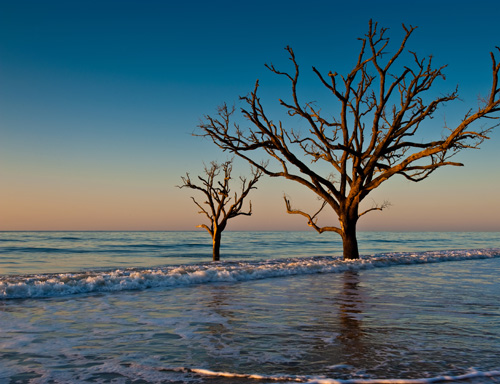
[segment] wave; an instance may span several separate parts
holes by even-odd
[[[121,244],[119,245],[107,245],[98,250],[94,247],[85,249],[86,248],[65,248],[61,247],[57,248],[53,247],[29,247],[11,246],[7,247],[5,246],[0,249],[2,252],[9,253],[29,253],[27,254],[36,253],[61,254],[78,253],[103,253],[118,252],[123,254],[128,253],[136,253],[139,251],[145,252],[152,251],[176,249],[189,248],[212,248],[212,244],[189,243],[187,244],[165,244],[167,245],[159,244],[133,244],[125,246]]]
[[[208,243],[184,243],[180,244],[135,244],[127,245],[127,247],[135,249],[144,249],[148,250],[163,249],[170,249],[174,248],[178,249],[183,247],[188,248],[212,248],[212,244]],[[122,245],[118,245],[109,247],[114,247],[121,248],[124,246]]]
[[[277,375],[244,374],[225,372],[218,372],[205,369],[187,368],[182,367],[170,369],[166,368],[160,370],[188,373],[206,377],[218,377],[238,379],[250,379],[259,381],[264,380],[271,382],[291,383],[293,382],[311,384],[428,384],[446,382],[451,382],[470,381],[476,379],[490,379],[500,376],[500,371],[494,371],[484,372],[473,370],[464,374],[456,376],[439,376],[428,378],[406,379],[333,379],[321,377]]]
[[[93,250],[91,251],[72,248],[71,249],[67,248],[63,248],[41,247],[5,247],[1,250],[6,253],[29,253],[27,254],[36,253],[46,253],[51,254],[66,253],[64,254],[71,253],[80,253],[99,252]]]
[[[344,380],[303,376],[266,375],[255,374],[245,374],[225,372],[217,372],[206,369],[188,368],[176,368],[172,369],[162,369],[168,371],[191,373],[201,376],[231,378],[261,380],[272,381],[276,382],[318,384],[427,384],[447,382],[468,381],[475,379],[493,378],[500,376],[500,371],[494,371],[484,372],[473,370],[460,376],[440,376],[418,379],[352,379]]]
[[[245,262],[223,262],[184,265],[178,266],[164,266],[153,268],[135,268],[67,273],[30,275],[0,276],[0,299],[20,299],[54,297],[97,292],[109,292],[129,290],[138,290],[163,287],[167,288],[217,282],[234,282],[297,275],[321,273],[339,273],[348,270],[360,270],[401,265],[492,258],[500,257],[500,248],[484,249],[379,254],[371,256],[364,256],[357,260],[344,261],[338,257],[307,257]]]

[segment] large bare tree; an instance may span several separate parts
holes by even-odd
[[[235,109],[222,105],[214,117],[206,116],[200,126],[203,136],[209,136],[220,148],[234,153],[271,177],[282,177],[302,184],[315,193],[322,202],[319,211],[312,213],[293,208],[287,196],[285,200],[288,213],[305,216],[308,224],[318,232],[333,231],[342,237],[345,260],[359,258],[356,234],[357,219],[371,211],[384,209],[386,204],[374,205],[362,212],[359,205],[371,192],[394,175],[401,175],[414,182],[423,180],[440,167],[449,165],[458,166],[463,165],[450,159],[453,155],[464,148],[478,148],[495,124],[480,127],[474,122],[500,118],[495,113],[500,110],[498,75],[500,66],[492,52],[492,84],[487,97],[480,100],[478,109],[466,111],[458,124],[452,127],[434,125],[434,138],[419,130],[425,122],[432,118],[438,107],[458,98],[457,90],[432,98],[427,95],[435,80],[444,77],[445,66],[434,68],[431,56],[422,58],[405,47],[415,28],[403,25],[405,34],[398,47],[389,49],[389,40],[386,36],[387,30],[370,21],[368,33],[360,40],[360,50],[352,70],[343,77],[332,71],[325,75],[313,67],[314,74],[332,97],[330,104],[337,108],[335,116],[330,116],[312,102],[300,102],[298,93],[299,67],[292,47],[285,48],[294,67],[291,71],[283,72],[271,65],[265,65],[272,72],[287,79],[291,85],[290,101],[278,100],[291,118],[288,127],[282,120],[272,120],[258,96],[259,81],[250,94],[240,98],[245,106],[240,110],[250,123],[249,128],[242,128],[232,120]],[[331,225],[322,227],[318,223],[318,213],[326,207],[330,207],[339,219]],[[258,162],[263,155],[273,161],[269,166]],[[303,133],[294,124],[305,124],[307,128]]]
[[[220,164],[211,161],[210,166],[204,166],[204,176],[198,176],[199,184],[195,184],[187,173],[185,177],[181,177],[183,183],[179,188],[188,188],[200,191],[205,195],[206,201],[200,204],[194,197],[190,197],[200,210],[199,213],[205,214],[209,221],[210,225],[202,224],[197,226],[206,229],[212,238],[213,244],[213,261],[220,261],[220,255],[221,235],[227,225],[228,220],[237,216],[242,215],[250,216],[252,213],[252,206],[250,201],[248,212],[243,211],[243,204],[244,200],[252,189],[256,189],[255,185],[262,175],[262,170],[252,168],[252,177],[248,179],[240,176],[241,188],[241,192],[230,196],[230,184],[232,169],[232,160]]]

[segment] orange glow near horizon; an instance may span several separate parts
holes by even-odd
[[[5,193],[10,188],[4,188],[1,194],[0,230],[160,230],[197,230],[196,226],[206,219],[191,201],[192,191],[181,190],[165,183],[160,189],[143,188],[139,190],[115,185],[95,189],[76,184],[69,186],[50,184],[15,189],[11,183],[10,195]],[[458,181],[450,185],[450,180],[444,179],[444,183],[415,184],[401,181],[374,193],[374,201],[390,200],[393,206],[382,212],[376,211],[362,217],[358,224],[358,230],[378,231],[500,231],[499,206],[491,203],[497,201],[495,190],[482,191],[481,198],[477,199],[475,185],[457,187]],[[252,217],[241,216],[230,221],[227,230],[300,230],[310,230],[304,217],[286,214],[282,198],[283,186],[292,184],[275,181],[265,181],[249,196],[253,206]],[[298,207],[315,210],[319,202],[306,189],[296,190],[289,189],[293,204]],[[329,225],[337,223],[334,213],[326,208],[320,219],[320,224]],[[474,204],[463,204],[474,199]],[[371,200],[367,198],[367,204],[371,204]]]

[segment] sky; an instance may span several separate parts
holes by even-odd
[[[347,72],[358,55],[360,37],[366,34],[370,18],[387,28],[395,47],[402,36],[402,24],[418,26],[407,46],[421,55],[433,55],[435,64],[446,65],[446,80],[438,82],[432,92],[437,96],[451,92],[458,85],[460,99],[436,113],[431,123],[438,129],[459,121],[466,111],[477,106],[477,98],[490,90],[491,63],[489,54],[500,42],[498,27],[500,8],[499,1],[419,1],[418,5],[396,1],[263,1],[75,0],[0,0],[0,230],[192,230],[204,221],[189,196],[197,196],[193,191],[177,188],[184,174],[201,175],[204,163],[230,159],[209,140],[193,136],[203,116],[213,114],[221,103],[238,104],[238,97],[249,93],[259,78],[262,98],[271,113],[279,113],[277,99],[290,97],[289,84],[266,69],[264,63],[273,63],[279,68],[290,69],[284,46],[292,46],[304,75],[303,92],[312,99],[325,90],[310,73],[313,65],[323,72]],[[500,171],[500,126],[478,150],[462,152],[455,158],[466,166],[444,168],[418,184],[394,177],[368,198],[374,202],[391,201],[391,208],[364,216],[359,223],[359,230],[418,231],[500,231]],[[315,195],[290,181],[265,178],[251,194],[253,216],[238,217],[228,224],[228,230],[308,230],[304,217],[287,215],[281,198],[286,192],[298,208],[317,207]],[[236,159],[235,174],[248,175],[248,165]],[[322,224],[337,223],[332,211]]]

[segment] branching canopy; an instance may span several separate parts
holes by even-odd
[[[235,193],[231,195],[230,184],[232,169],[232,160],[219,164],[216,162],[211,162],[209,166],[204,166],[204,176],[198,176],[199,183],[193,182],[188,173],[182,178],[183,184],[178,188],[188,188],[202,192],[207,200],[200,204],[194,197],[190,197],[200,210],[199,213],[204,214],[209,220],[210,225],[202,224],[197,227],[205,228],[213,237],[216,232],[222,232],[227,224],[228,220],[237,216],[242,215],[250,216],[252,212],[252,206],[250,201],[248,211],[243,211],[243,202],[251,190],[256,188],[255,185],[262,175],[262,171],[252,168],[252,177],[248,179],[244,177],[240,177],[241,187],[241,193]]]
[[[312,102],[301,103],[298,96],[299,66],[292,48],[285,47],[294,68],[289,72],[280,71],[273,65],[266,65],[270,71],[288,80],[291,86],[291,101],[278,100],[290,116],[299,117],[307,126],[307,132],[301,134],[268,116],[258,95],[259,81],[250,94],[241,98],[244,105],[241,111],[251,125],[245,129],[230,121],[236,110],[223,104],[215,117],[205,116],[205,120],[200,126],[203,136],[208,136],[222,149],[232,152],[246,160],[261,172],[272,177],[282,177],[302,184],[317,194],[322,201],[322,208],[329,205],[339,217],[340,226],[320,227],[316,222],[318,212],[312,215],[292,208],[289,200],[285,197],[287,212],[306,216],[309,225],[319,232],[334,231],[345,236],[347,223],[355,223],[359,217],[370,211],[384,209],[386,203],[363,212],[358,211],[360,202],[372,191],[394,175],[401,175],[414,182],[424,180],[437,169],[448,165],[459,166],[463,164],[452,161],[453,155],[464,148],[477,148],[484,141],[495,124],[475,129],[472,124],[478,120],[499,119],[500,103],[500,90],[498,79],[500,65],[497,61],[495,53],[491,53],[492,69],[492,85],[488,95],[476,110],[469,110],[457,126],[448,129],[440,139],[424,140],[417,133],[423,122],[432,118],[438,107],[458,98],[457,90],[429,101],[427,94],[436,79],[444,78],[443,67],[434,67],[432,57],[422,58],[405,48],[415,28],[403,25],[405,34],[397,50],[388,51],[389,40],[386,36],[387,30],[370,21],[368,33],[362,38],[360,51],[352,70],[343,76],[331,71],[325,75],[313,67],[312,69],[318,80],[329,92],[340,111],[338,116],[328,116]],[[314,170],[310,163],[327,163],[336,177],[331,177]],[[274,169],[259,162],[262,151],[277,162],[280,168]],[[398,62],[404,52],[409,52],[412,61],[407,65]]]

